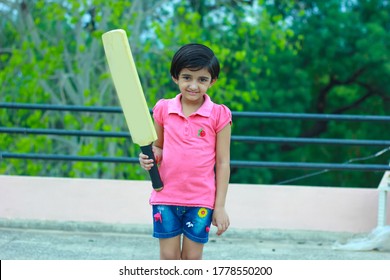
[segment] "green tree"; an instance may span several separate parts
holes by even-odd
[[[209,92],[213,100],[227,105],[234,111],[249,111],[388,115],[389,111],[389,24],[389,1],[340,1],[336,0],[322,1],[253,1],[221,0],[209,1],[193,0],[171,1],[162,0],[106,1],[69,1],[17,0],[13,1],[0,1],[0,41],[0,101],[13,102],[100,106],[119,106],[106,63],[101,42],[101,34],[111,29],[121,28],[127,31],[142,84],[150,107],[160,98],[168,98],[177,94],[177,87],[173,84],[169,75],[170,58],[180,45],[190,42],[199,42],[210,46],[216,53],[223,67],[217,86]],[[234,118],[233,131],[235,135],[347,138],[366,139],[389,139],[389,134],[383,126],[368,123],[345,123]],[[11,135],[0,134],[0,150],[14,152],[137,157],[139,150],[128,140],[67,137]],[[232,159],[270,161],[340,162],[374,153],[376,148],[283,145],[239,143],[232,144]],[[0,116],[1,126],[116,131],[127,131],[122,114],[63,113],[48,111],[2,110]],[[45,162],[9,160],[0,162],[0,172],[7,174],[142,179],[148,175],[136,165],[71,162]],[[312,185],[359,186],[375,186],[380,174],[371,173],[330,172],[298,183]],[[274,183],[306,173],[301,171],[263,169],[233,169],[231,181],[243,183]],[[384,158],[375,161],[383,164]]]
[[[142,1],[133,1],[132,5],[127,1],[94,1],[94,6],[89,5],[89,1],[38,1],[22,1],[4,2],[3,13],[11,16],[2,18],[2,24],[5,28],[6,48],[11,54],[0,72],[1,94],[2,101],[13,102],[100,106],[118,104],[107,69],[101,42],[101,34],[113,26],[121,27],[132,30],[132,36],[138,38],[141,31],[143,17],[138,18],[132,15],[142,15]],[[137,149],[128,141],[105,139],[50,136],[52,137],[19,136],[15,138],[8,135],[1,135],[1,150],[8,151],[52,153],[74,155],[133,156]],[[85,113],[81,114],[48,112],[10,111],[1,115],[1,123],[8,126],[16,126],[34,128],[40,127],[90,130],[117,131],[126,129],[122,116]],[[2,163],[2,169],[5,173],[34,175],[43,174],[50,176],[92,176],[120,178],[124,177],[143,178],[137,169],[133,167],[94,163],[34,162],[11,161],[11,164]]]
[[[256,85],[258,90],[262,93],[261,106],[248,102],[246,110],[252,110],[303,113],[355,114],[389,115],[389,88],[390,84],[386,78],[389,74],[389,3],[385,1],[331,1],[277,1],[267,2],[267,10],[272,18],[286,22],[291,34],[288,44],[298,46],[292,50],[286,49],[273,56],[269,56],[269,75]],[[319,121],[315,122],[279,121],[255,122],[239,123],[238,127],[243,127],[248,134],[278,136],[337,138],[354,139],[389,139],[390,134],[385,123],[377,124],[358,122],[339,122]],[[247,155],[250,150],[256,160],[319,162],[330,162],[343,163],[350,159],[364,157],[375,153],[380,148],[323,146],[313,145],[300,146],[282,145],[258,145],[254,147],[245,145],[240,150],[241,155]],[[299,184],[316,185],[338,185],[345,186],[376,187],[383,173],[341,172],[330,172],[323,176],[317,176],[310,180],[298,181]],[[271,182],[278,182],[307,172],[294,172],[283,170],[272,170],[267,179]],[[237,173],[250,173],[254,178],[261,178],[260,171],[241,170]],[[387,164],[386,157],[381,157],[373,162]]]

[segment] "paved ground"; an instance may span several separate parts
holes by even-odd
[[[5,260],[149,260],[159,259],[158,241],[150,235],[150,227],[143,225],[129,225],[65,222],[14,221],[0,220],[0,259]],[[390,252],[373,250],[369,251],[354,251],[336,250],[332,248],[336,241],[343,242],[356,237],[356,235],[324,232],[294,231],[250,230],[231,229],[221,238],[212,233],[210,241],[205,247],[204,260],[219,260],[223,259],[234,260],[390,260]]]

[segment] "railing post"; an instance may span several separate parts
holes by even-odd
[[[378,227],[382,227],[386,225],[387,217],[387,197],[390,190],[390,171],[386,171],[384,174],[378,187],[379,192],[378,211]]]

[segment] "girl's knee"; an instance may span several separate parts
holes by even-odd
[[[183,242],[183,246],[181,255],[181,259],[186,260],[200,260],[202,259],[204,244],[195,242],[191,240],[186,237],[184,237]]]
[[[184,260],[202,260],[202,252],[182,252],[181,259]]]
[[[160,249],[160,260],[179,260],[181,259],[180,252],[172,251],[173,250],[169,250],[161,251]]]
[[[178,236],[173,238],[161,239],[159,240],[160,244],[160,259],[163,260],[179,260],[181,257],[181,251],[180,236]]]

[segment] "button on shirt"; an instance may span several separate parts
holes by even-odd
[[[183,116],[181,102],[181,93],[172,99],[163,99],[159,101],[153,109],[153,116],[155,121],[164,128],[164,133],[163,156],[159,169],[160,175],[164,184],[164,189],[159,192],[153,191],[150,198],[150,204],[160,204],[184,206],[193,206],[214,208],[215,195],[216,191],[215,173],[214,171],[216,151],[216,139],[217,133],[223,129],[226,125],[230,124],[232,119],[231,112],[226,106],[213,103],[208,95],[204,95],[205,100],[201,107],[194,113],[187,117]]]

